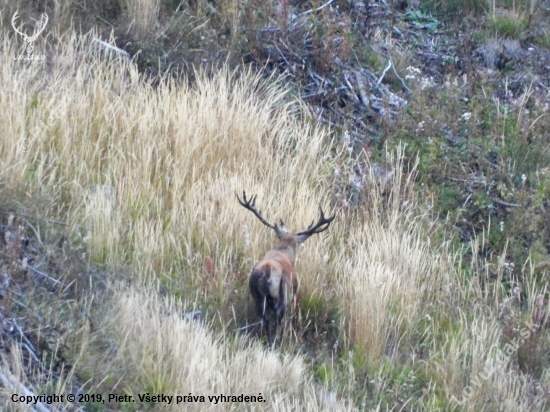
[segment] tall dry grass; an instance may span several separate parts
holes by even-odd
[[[317,212],[317,202],[325,199],[322,187],[332,172],[326,132],[303,125],[295,116],[297,104],[286,100],[286,92],[272,79],[264,80],[247,72],[241,74],[222,72],[210,78],[200,73],[193,89],[183,84],[166,83],[155,89],[141,79],[132,65],[125,61],[113,60],[89,48],[92,35],[82,36],[69,33],[60,38],[49,64],[23,64],[8,57],[15,52],[14,44],[4,37],[2,61],[4,91],[0,99],[12,110],[0,120],[5,138],[0,145],[2,164],[0,178],[6,191],[49,199],[47,213],[71,224],[75,241],[82,237],[88,248],[89,260],[112,269],[127,267],[139,282],[157,278],[185,296],[198,287],[207,299],[216,293],[230,298],[242,276],[237,256],[243,253],[243,229],[250,240],[246,253],[254,257],[270,247],[273,236],[247,214],[235,199],[235,192],[243,190],[257,194],[266,217],[284,217],[288,227],[302,229]],[[181,314],[173,303],[166,304],[162,314],[156,290],[146,293],[129,292],[113,297],[113,325],[108,339],[116,339],[121,376],[132,370],[136,373],[128,388],[213,394],[213,390],[226,393],[256,390],[270,395],[269,403],[274,410],[302,409],[347,408],[310,381],[301,357],[280,356],[243,341],[235,343],[220,339],[203,327],[198,328],[181,319]],[[100,355],[91,363],[106,373]],[[93,368],[90,373],[100,382],[106,377]],[[211,406],[198,405],[197,411]]]
[[[150,37],[155,34],[155,30],[157,29],[160,9],[161,4],[160,0],[125,0],[124,3],[129,18],[131,22],[130,25],[130,30],[134,31],[138,37],[145,41]]]
[[[450,274],[441,273],[441,267],[427,240],[412,192],[414,169],[405,177],[402,163],[403,153],[399,151],[396,158],[388,159],[393,168],[390,181],[383,185],[375,175],[373,167],[369,167],[367,172],[368,192],[367,197],[370,210],[364,219],[339,236],[346,242],[336,259],[334,272],[338,274],[344,291],[342,304],[349,315],[349,327],[352,341],[365,347],[371,356],[378,360],[385,355],[392,356],[398,352],[400,343],[411,331],[411,327],[427,305],[426,292],[439,288],[444,279],[441,275],[451,278]]]
[[[302,228],[317,213],[316,204],[323,197],[322,186],[330,171],[328,150],[322,146],[328,135],[320,130],[301,126],[292,115],[295,105],[285,103],[286,92],[273,83],[249,74],[241,76],[224,72],[212,79],[200,74],[196,86],[165,84],[156,89],[141,81],[134,67],[126,62],[111,62],[99,55],[88,54],[90,36],[78,38],[68,35],[59,41],[59,54],[47,69],[39,65],[23,66],[7,57],[13,53],[13,44],[6,39],[3,84],[9,92],[2,96],[2,102],[15,110],[3,119],[5,137],[0,148],[4,166],[2,177],[11,189],[43,192],[65,205],[66,216],[75,225],[86,229],[91,238],[90,256],[93,261],[105,263],[112,267],[125,263],[133,264],[142,276],[174,269],[191,268],[200,276],[202,259],[213,253],[226,256],[240,237],[244,225],[250,226],[254,255],[267,248],[269,239],[261,225],[252,224],[249,216],[236,202],[234,193],[243,190],[257,194],[263,210],[269,218],[284,217],[288,227]],[[218,261],[216,267],[231,267],[231,261]],[[107,245],[108,253],[98,245]],[[47,75],[45,82],[36,79]]]
[[[73,371],[67,368],[67,373],[54,379],[52,375],[53,366],[49,365],[50,368],[45,370],[37,367],[29,367],[29,362],[24,359],[28,356],[24,349],[16,344],[9,348],[9,353],[3,353],[0,362],[0,381],[2,384],[0,391],[0,404],[4,410],[15,411],[29,411],[29,404],[33,404],[33,409],[42,412],[49,411],[52,406],[55,406],[58,411],[72,410],[73,406],[64,396],[63,402],[53,402],[53,398],[48,399],[46,398],[35,399],[27,404],[24,400],[28,396],[33,397],[48,394],[67,394],[76,392],[73,386]],[[13,402],[13,395],[17,394],[17,402]]]
[[[254,390],[268,393],[272,410],[352,409],[354,405],[341,403],[331,390],[355,385],[355,365],[350,364],[346,383],[330,382],[334,387],[313,384],[303,357],[267,352],[257,345],[181,318],[182,307],[169,297],[160,297],[160,290],[204,306],[205,312],[217,314],[223,327],[241,316],[249,300],[245,279],[254,261],[274,245],[274,236],[238,204],[234,194],[243,190],[258,195],[258,206],[269,220],[283,219],[290,230],[304,229],[317,215],[320,201],[328,214],[337,171],[348,170],[345,155],[331,153],[329,132],[300,121],[298,105],[274,79],[264,79],[245,70],[239,74],[222,71],[209,77],[199,72],[194,86],[166,82],[154,87],[141,78],[130,61],[114,60],[90,48],[91,36],[67,32],[53,45],[47,63],[15,61],[16,43],[6,34],[1,43],[0,111],[0,195],[41,200],[46,215],[69,223],[73,242],[84,241],[90,262],[101,265],[113,275],[112,283],[117,285],[116,273],[123,268],[136,286],[125,289],[115,286],[102,314],[104,328],[87,341],[89,358],[78,360],[91,375],[96,389],[105,384],[108,373],[117,377],[108,390],[119,390],[118,379],[124,391],[175,391],[206,395],[213,392]],[[364,180],[366,213],[353,213],[342,207],[327,233],[311,238],[300,251],[297,266],[303,291],[335,298],[341,308],[347,348],[363,349],[380,380],[379,392],[391,391],[383,377],[389,360],[398,368],[418,364],[416,348],[410,346],[423,342],[423,372],[434,382],[404,400],[433,409],[442,404],[454,408],[450,396],[459,397],[478,366],[499,343],[498,310],[504,291],[496,298],[452,268],[457,262],[443,246],[431,245],[421,223],[422,213],[412,193],[413,174],[405,174],[400,154],[386,163],[394,170],[389,181],[381,185],[374,171]],[[485,410],[491,391],[498,390],[505,410],[543,404],[539,395],[524,399],[530,383],[527,378],[516,379],[507,364],[468,399],[467,408]],[[97,338],[111,343],[110,350],[98,354]],[[209,403],[195,407],[209,411]],[[456,316],[462,310],[469,316]]]
[[[354,410],[351,406],[335,399],[320,387],[316,387],[307,374],[304,359],[300,356],[267,351],[261,345],[238,338],[234,341],[227,336],[213,334],[205,324],[181,317],[186,308],[171,299],[160,298],[154,290],[131,288],[117,291],[114,296],[115,305],[106,327],[110,336],[114,337],[118,354],[112,364],[106,366],[112,374],[121,375],[116,368],[122,369],[133,385],[128,385],[136,396],[144,392],[189,395],[221,395],[262,395],[266,402],[253,404],[225,403],[217,406],[211,403],[187,403],[183,406],[172,405],[171,410],[215,410],[248,407],[252,409],[285,410]]]

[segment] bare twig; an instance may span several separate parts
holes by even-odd
[[[36,228],[31,224],[27,221],[27,225],[32,229],[35,234],[36,238],[42,247],[44,247],[44,245]]]
[[[40,275],[53,282],[62,286],[65,286],[63,282],[60,281],[49,276],[43,272],[29,265],[26,266],[26,267],[35,273]]]
[[[29,346],[30,345],[26,343],[22,343],[22,347],[24,347],[34,360],[36,363],[40,363],[40,361],[34,351],[34,348]]]
[[[242,327],[234,329],[234,331],[238,331],[245,330],[258,325],[262,323],[262,321],[258,321],[258,322]]]
[[[411,91],[407,86],[404,81],[399,75],[396,70],[390,58],[388,61],[388,65],[380,77],[377,81],[376,86],[379,86],[383,80],[388,70],[392,70],[394,74],[400,81],[402,85],[402,87],[406,92],[411,93]]]
[[[412,93],[410,89],[407,86],[404,81],[398,74],[393,65],[392,63],[392,69],[395,75],[401,82],[403,88],[406,92],[411,93]]]
[[[329,0],[328,2],[319,7],[318,8],[309,10],[305,12],[299,14],[297,17],[305,16],[306,15],[320,11],[324,8],[330,5],[334,0]]]
[[[36,353],[36,349],[23,332],[21,328],[13,318],[12,322],[15,326],[20,336],[25,342],[21,343],[21,346],[27,350],[27,351],[31,356],[37,364],[41,365],[41,363]]]
[[[280,49],[276,43],[274,44],[279,53],[291,71],[294,71],[294,69],[290,64]]]
[[[382,74],[378,80],[376,84],[376,86],[379,86],[383,79],[384,79],[385,75],[389,69],[393,67],[393,65],[390,58],[390,60],[388,60],[388,66],[382,73]]]
[[[506,207],[521,207],[521,205],[519,204],[510,203],[506,202],[503,201],[498,199],[499,198],[495,198],[492,200],[496,203]]]
[[[50,223],[57,224],[65,226],[68,226],[68,224],[64,222],[59,221],[50,219],[46,219],[46,221]]]
[[[304,59],[294,52],[292,50],[283,40],[282,38],[278,40],[282,43],[282,45],[286,47],[286,48],[297,60],[301,62],[302,65],[305,65],[305,63]]]

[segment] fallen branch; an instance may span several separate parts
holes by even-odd
[[[13,393],[17,393],[24,396],[29,396],[36,399],[34,393],[27,388],[13,375],[6,369],[3,374],[0,370],[0,381],[3,383],[4,387],[9,388]],[[38,401],[34,404],[35,408],[33,408],[28,405],[29,410],[33,411],[44,412],[52,412],[42,403]]]
[[[44,366],[38,357],[36,348],[35,347],[26,336],[21,328],[13,318],[12,322],[15,326],[20,336],[25,342],[20,343],[24,349],[26,349],[29,354],[34,360],[39,367],[46,373],[52,376],[57,379],[59,379],[60,375],[56,373],[47,369]]]
[[[99,39],[95,38],[93,38],[92,42],[95,43],[101,48],[105,50],[112,51],[130,60],[131,56],[128,52],[119,48]]]
[[[388,62],[388,67],[383,71],[381,76],[380,77],[377,81],[376,86],[379,86],[380,84],[383,80],[385,76],[385,75],[389,69],[393,67],[393,65],[390,58],[390,60]]]
[[[519,204],[510,203],[502,201],[496,198],[495,198],[492,200],[496,203],[506,207],[521,207],[521,205]]]
[[[376,84],[378,87],[383,80],[388,70],[392,69],[392,70],[394,74],[400,81],[402,85],[402,87],[406,92],[411,93],[411,91],[407,86],[404,81],[398,74],[391,60],[390,58],[388,62],[388,67],[384,70],[382,74],[378,80]]]
[[[66,286],[62,282],[49,276],[43,272],[29,265],[28,265],[24,268],[29,269],[35,273],[40,275],[53,282],[62,286]]]
[[[410,89],[407,86],[402,78],[400,77],[395,69],[395,68],[392,64],[392,68],[395,75],[401,82],[403,88],[406,92],[411,93],[412,93]]]
[[[40,364],[40,360],[39,360],[37,355],[36,354],[36,350],[33,345],[23,332],[21,328],[13,318],[12,321],[16,328],[19,333],[20,337],[25,341],[22,345],[29,353],[34,360],[39,364]]]
[[[277,50],[291,71],[295,71],[294,69],[288,61],[276,43],[274,43],[275,46]]]

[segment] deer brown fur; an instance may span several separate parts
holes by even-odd
[[[241,205],[251,211],[265,225],[274,229],[279,241],[275,249],[271,250],[259,261],[253,266],[249,280],[249,288],[255,304],[258,315],[262,317],[262,323],[267,335],[268,343],[271,347],[278,339],[278,331],[284,317],[286,309],[297,290],[299,284],[295,269],[297,245],[304,242],[313,234],[322,232],[328,228],[335,216],[326,219],[320,206],[320,218],[316,224],[312,224],[306,229],[296,233],[287,233],[281,220],[279,224],[272,224],[265,220],[255,205],[256,196],[252,196],[248,201],[243,190],[243,199],[237,198]],[[275,325],[270,321],[275,320]]]

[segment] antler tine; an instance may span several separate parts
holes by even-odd
[[[17,29],[16,25],[15,24],[16,21],[18,16],[18,11],[16,11],[12,18],[12,25],[14,29],[18,34],[23,36],[26,35],[26,30],[25,33],[24,33]]]
[[[310,235],[320,233],[326,230],[330,225],[330,223],[335,219],[335,214],[328,218],[325,217],[324,213],[320,204],[319,203],[320,217],[316,224],[314,220],[306,229],[296,233],[298,235]]]
[[[238,194],[236,192],[236,196],[240,204],[244,207],[250,210],[250,208],[254,208],[255,210],[255,205],[256,195],[254,195],[249,199],[247,200],[246,192],[243,189],[243,200],[240,199]]]
[[[246,197],[246,193],[243,189],[243,199],[242,201],[236,193],[236,195],[239,202],[242,206],[254,213],[255,216],[265,225],[274,230],[279,231],[276,225],[270,223],[262,216],[260,211],[256,207],[255,202],[257,198],[257,195],[253,195],[248,201]]]
[[[36,40],[36,39],[44,30],[49,20],[48,14],[44,13],[41,16],[40,21],[36,24],[35,29],[32,36],[31,37],[32,40]]]

